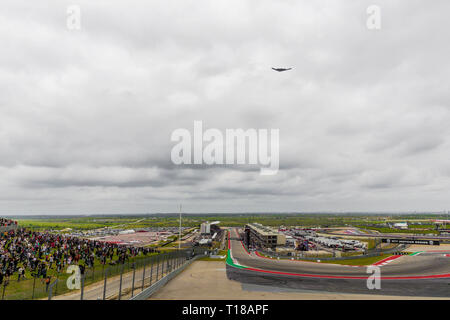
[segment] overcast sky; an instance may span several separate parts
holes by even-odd
[[[0,214],[65,214],[175,212],[180,202],[186,212],[379,211],[450,210],[450,41],[450,2],[446,0],[378,0],[374,1],[322,0],[257,0],[46,1],[5,0],[0,5]],[[174,166],[170,159],[172,131],[179,128],[193,129],[193,120],[202,120],[205,128],[280,129],[280,171],[275,176],[260,176],[259,169],[246,166]],[[67,29],[67,6],[77,4],[81,10],[81,30]],[[369,30],[366,25],[368,5],[381,7],[381,30]],[[294,67],[290,72],[277,73],[270,67]]]

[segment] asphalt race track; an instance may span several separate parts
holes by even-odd
[[[236,264],[245,267],[241,268],[227,264],[227,278],[251,285],[265,285],[271,287],[344,293],[375,294],[408,296],[437,297],[450,297],[450,257],[445,255],[450,252],[442,252],[424,253],[413,256],[402,256],[385,265],[381,266],[381,289],[368,290],[367,285],[367,279],[371,274],[367,273],[367,266],[358,267],[300,261],[278,260],[260,257],[249,253],[245,250],[236,229],[232,229],[231,234],[230,245],[232,258]]]

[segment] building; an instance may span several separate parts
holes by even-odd
[[[197,243],[201,246],[210,246],[212,244],[212,240],[210,239],[202,239]]]
[[[395,228],[402,229],[408,229],[408,225],[407,222],[404,222],[400,223],[394,223],[393,227]]]
[[[118,234],[120,235],[133,234],[135,233],[135,230],[131,229],[127,229],[129,230],[124,230],[119,232]]]
[[[278,230],[270,227],[264,226],[258,223],[251,223],[246,225],[246,243],[255,246],[274,249],[278,246],[284,246],[286,243],[286,236],[283,234],[278,232]]]
[[[220,233],[221,230],[219,225],[220,221],[216,221],[212,222],[206,221],[200,225],[200,234],[203,235],[211,235],[217,232],[218,233]]]
[[[205,222],[200,225],[200,233],[203,235],[208,234],[208,236],[211,232],[211,226],[209,222]]]

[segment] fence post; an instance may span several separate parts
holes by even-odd
[[[144,265],[142,279],[142,288],[141,293],[144,289],[145,274],[146,265],[145,262]]]
[[[179,255],[178,260],[181,261],[177,264],[181,267],[183,264],[183,258],[186,253],[186,251],[182,252],[184,251],[180,252],[180,257]]]
[[[174,252],[173,256],[172,254],[171,265],[171,270],[174,270],[176,266],[176,258],[177,252]]]
[[[34,275],[33,278],[34,278],[33,283],[32,299],[33,300],[34,300],[35,286],[36,279],[36,275]]]
[[[57,281],[56,279],[55,282],[49,286],[48,295],[48,300],[51,300],[52,297],[53,287],[54,284],[58,282]]]
[[[121,300],[122,283],[122,281],[124,268],[124,264],[122,264],[120,278],[119,289],[118,300]]]
[[[153,263],[151,263],[151,267],[150,278],[150,287],[152,283],[153,271]]]
[[[2,301],[3,300],[4,300],[5,291],[6,287],[6,280],[3,284]]]
[[[172,253],[169,253],[169,254],[166,261],[166,273],[169,273],[171,269],[171,264],[170,262],[172,258]]]
[[[136,264],[134,261],[132,266],[133,268],[132,284],[131,298],[132,296],[133,298],[134,292],[135,276],[136,267]]]
[[[171,270],[174,270],[176,266],[176,258],[177,252],[175,252],[172,254],[171,263]]]
[[[81,289],[80,300],[83,300],[84,292],[84,284],[85,276],[83,273],[81,276]]]
[[[58,282],[58,278],[59,274],[58,272],[56,277],[55,284],[55,297],[57,294],[57,289],[58,285],[57,287]]]
[[[106,300],[106,291],[107,277],[108,269],[106,269],[104,273],[104,283],[103,296],[103,300]]]
[[[162,277],[164,277],[164,274],[167,273],[168,264],[168,260],[170,256],[170,255],[171,254],[167,253],[164,258],[163,264],[162,267],[163,268]]]
[[[156,261],[157,260],[156,264],[157,263],[156,279],[156,281],[158,281],[159,269],[159,262],[160,258],[158,253]]]
[[[166,265],[165,269],[166,275],[169,271],[169,267],[170,267],[169,263],[171,254],[169,252],[166,257],[165,265]]]

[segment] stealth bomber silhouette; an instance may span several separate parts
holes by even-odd
[[[278,72],[282,72],[287,71],[293,69],[291,68],[273,68],[272,66],[272,69]]]

